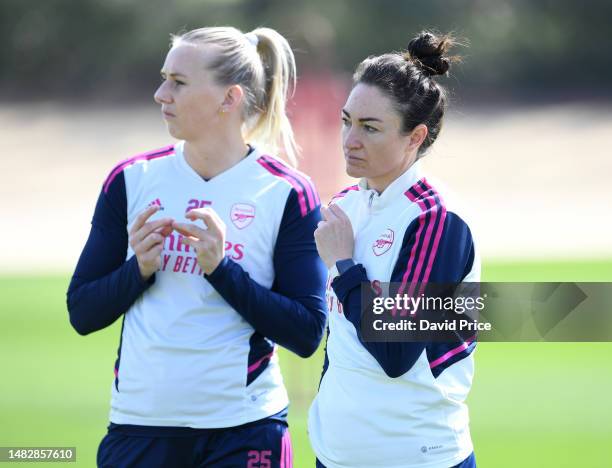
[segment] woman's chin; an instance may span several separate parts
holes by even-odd
[[[346,167],[346,172],[350,177],[357,178],[361,178],[365,176],[365,172],[363,168],[347,162]]]
[[[183,139],[182,134],[178,128],[174,125],[168,122],[167,123],[167,130],[170,135],[174,138],[178,140],[182,140]]]

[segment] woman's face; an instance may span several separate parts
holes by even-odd
[[[342,138],[347,172],[351,177],[360,178],[365,177],[371,187],[381,191],[408,168],[416,157],[416,153],[411,144],[411,135],[404,135],[400,132],[402,123],[400,115],[393,107],[392,100],[376,87],[359,83],[352,90],[342,111],[343,126],[342,131]]]
[[[205,138],[214,132],[220,121],[220,111],[226,89],[216,84],[213,75],[207,66],[216,52],[213,46],[197,46],[190,44],[180,44],[169,51],[161,71],[162,81],[154,96],[155,101],[161,105],[161,110],[169,132],[175,138],[190,141]]]

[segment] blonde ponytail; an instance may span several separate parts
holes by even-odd
[[[286,39],[272,28],[258,28],[249,33],[257,38],[257,49],[264,68],[265,91],[262,102],[257,103],[261,111],[259,117],[247,134],[248,138],[264,142],[278,150],[279,141],[289,161],[293,166],[297,166],[297,148],[291,124],[286,113],[286,104],[289,97],[289,93],[294,91],[296,82],[296,69],[294,55]]]
[[[270,28],[258,28],[245,35],[234,27],[209,27],[194,30],[172,38],[172,47],[184,42],[197,45],[214,44],[220,49],[219,56],[210,63],[208,67],[213,73],[218,83],[225,85],[239,84],[243,88],[245,95],[243,111],[245,139],[259,143],[271,152],[284,151],[288,160],[293,166],[297,166],[297,155],[298,151],[291,124],[286,113],[287,100],[295,88],[296,78],[295,58],[288,42],[281,34]]]

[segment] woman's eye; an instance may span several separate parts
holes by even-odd
[[[171,80],[172,85],[176,87],[180,86],[185,85],[185,82],[178,80],[172,80],[171,78],[170,82]],[[161,76],[160,78],[162,83],[169,80],[164,76]]]
[[[374,133],[378,131],[377,129],[373,127],[368,125],[364,125],[364,129],[369,133]]]
[[[343,117],[342,120],[342,122],[344,126],[348,126],[350,124],[349,120],[345,117]]]

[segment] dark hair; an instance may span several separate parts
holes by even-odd
[[[444,54],[456,43],[450,35],[437,36],[430,32],[424,30],[411,40],[406,51],[389,53],[378,56],[370,56],[360,63],[353,76],[354,85],[361,83],[377,87],[392,99],[402,119],[402,133],[408,133],[421,123],[428,127],[428,134],[419,149],[419,155],[422,155],[437,137],[441,128],[444,114],[447,106],[447,95],[443,87],[432,78],[437,75],[444,75],[448,72],[451,62],[457,61],[459,57],[449,57]]]

